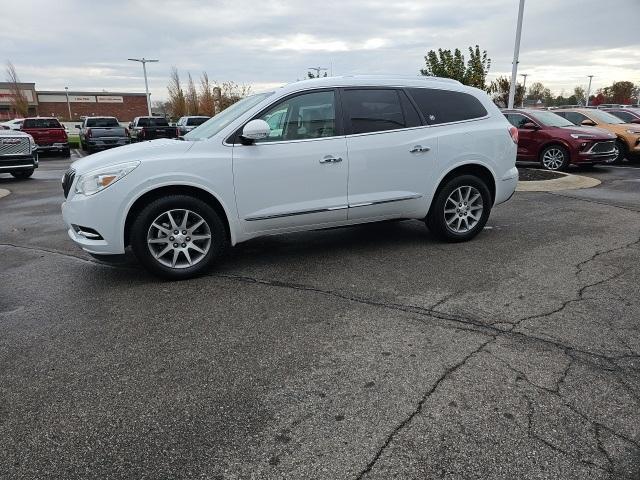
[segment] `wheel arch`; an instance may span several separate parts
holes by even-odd
[[[147,204],[159,198],[170,195],[188,195],[201,200],[205,202],[213,208],[220,217],[225,227],[227,237],[233,246],[235,242],[235,236],[231,227],[229,214],[219,199],[212,193],[200,187],[184,184],[173,184],[156,187],[145,192],[135,199],[127,211],[123,232],[124,238],[124,245],[128,247],[131,228],[135,218]]]
[[[542,161],[542,155],[543,151],[549,147],[553,146],[557,146],[561,147],[566,150],[570,158],[569,157],[570,162],[572,160],[571,155],[571,148],[568,143],[561,139],[556,138],[552,139],[540,146],[537,157],[539,161]]]
[[[469,163],[457,166],[448,171],[440,180],[434,194],[433,199],[437,198],[440,191],[449,180],[458,176],[469,174],[474,175],[482,179],[486,184],[491,194],[493,204],[495,203],[497,186],[495,177],[492,171],[487,166],[477,163]]]

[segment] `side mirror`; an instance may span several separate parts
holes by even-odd
[[[532,122],[526,122],[520,127],[523,129],[536,130],[540,127],[538,125]]]
[[[270,132],[269,124],[265,121],[260,119],[256,119],[247,123],[244,127],[241,136],[245,139],[249,141],[248,144],[252,143],[256,140],[260,140],[268,137]]]
[[[640,118],[635,118],[631,120],[631,123],[636,124],[640,124]]]
[[[595,122],[589,119],[586,119],[581,122],[581,125],[586,126],[595,126],[596,124]]]

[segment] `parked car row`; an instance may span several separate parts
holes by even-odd
[[[604,110],[584,108],[563,108],[554,110],[520,109],[503,110],[503,113],[509,122],[518,129],[519,137],[517,159],[523,161],[537,161],[547,170],[564,170],[570,165],[592,165],[602,163],[621,163],[626,157],[640,158],[640,125],[630,123]],[[624,109],[624,112],[631,112],[631,109]]]

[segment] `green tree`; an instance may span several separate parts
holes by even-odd
[[[576,100],[576,103],[578,103],[582,105],[585,105],[586,99],[586,92],[584,88],[580,86],[576,86],[574,89],[574,96]]]
[[[438,51],[430,50],[425,57],[425,68],[421,69],[420,73],[425,76],[435,76],[449,78],[457,80],[466,85],[473,86],[477,88],[485,89],[486,85],[486,76],[490,70],[491,61],[488,57],[486,50],[481,51],[478,45],[473,48],[468,46],[469,54],[469,59],[465,64],[465,58],[460,49],[450,50],[438,49]]]
[[[510,90],[510,79],[506,77],[502,76],[491,82],[486,91],[491,95],[492,99],[496,105],[502,108],[506,108],[508,106],[508,102]],[[522,102],[525,91],[524,86],[517,82],[514,100],[514,106],[520,106]]]
[[[631,103],[631,100],[634,94],[635,87],[633,83],[629,81],[618,81],[620,82],[615,82],[610,86],[604,87],[601,91],[605,98],[607,103],[611,103],[626,104]]]

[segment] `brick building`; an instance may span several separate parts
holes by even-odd
[[[62,121],[75,121],[84,116],[115,116],[122,122],[128,122],[137,116],[147,115],[147,108],[146,97],[144,93],[106,92],[56,91],[37,91],[33,83],[20,84],[21,89],[29,101],[29,115],[50,116],[56,117]],[[14,117],[11,107],[11,96],[8,84],[0,82],[0,119],[8,119]]]

